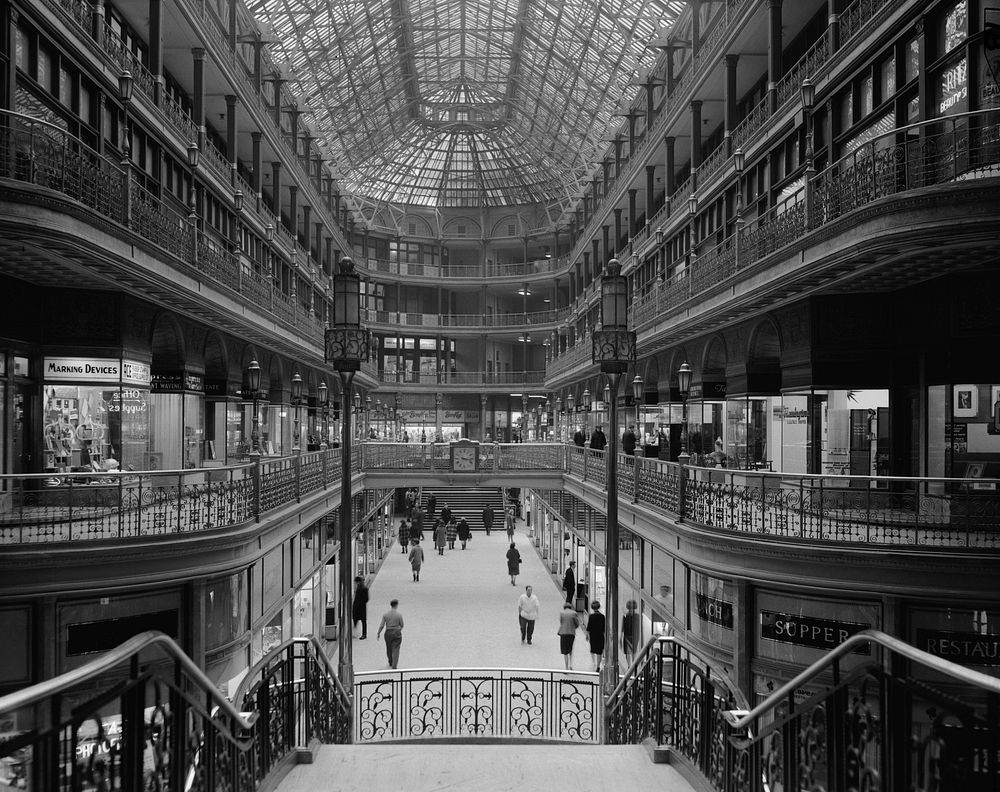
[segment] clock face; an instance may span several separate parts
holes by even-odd
[[[453,451],[452,463],[453,471],[475,471],[476,467],[476,448],[454,448]]]

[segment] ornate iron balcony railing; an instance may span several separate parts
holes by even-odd
[[[710,662],[679,638],[652,638],[607,702],[608,743],[628,744],[651,738],[670,754],[670,761],[686,765],[718,792],[760,792],[764,790],[861,789],[898,790],[995,789],[1000,783],[997,748],[1000,731],[1000,680],[936,657],[877,630],[866,630],[849,637],[752,709]],[[973,636],[969,638],[996,652],[995,636]]]
[[[316,639],[293,639],[272,652],[250,678],[254,685],[239,699],[244,711],[238,710],[172,640],[161,633],[146,631],[71,672],[0,698],[0,717],[9,725],[0,744],[0,759],[7,785],[33,792],[56,790],[164,789],[215,792],[250,792],[260,787],[296,748],[306,747],[312,739],[343,742],[349,732],[350,701],[336,679]]]
[[[561,672],[536,669],[427,669],[358,673],[355,678],[354,742],[373,742],[427,738],[533,739],[582,743],[601,743],[602,704],[598,674],[591,672]]]

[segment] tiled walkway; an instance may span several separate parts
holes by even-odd
[[[460,543],[440,557],[431,545],[424,541],[425,559],[419,582],[413,582],[409,563],[397,544],[370,585],[371,598],[368,609],[369,635],[367,640],[354,639],[353,647],[355,672],[387,669],[384,640],[375,641],[381,614],[388,610],[390,599],[397,598],[405,624],[398,668],[494,667],[560,669],[564,667],[556,633],[563,597],[559,580],[546,570],[527,534],[524,522],[519,519],[514,540],[523,560],[516,587],[511,585],[507,571],[505,554],[509,546],[505,530],[492,531],[490,537],[478,530],[464,552]],[[521,644],[517,614],[517,600],[529,583],[542,604],[532,646]],[[572,667],[579,671],[593,671],[586,634],[581,630],[576,636]]]

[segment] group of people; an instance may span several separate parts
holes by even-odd
[[[607,444],[607,439],[604,433],[601,425],[597,425],[591,434],[590,439],[590,448],[596,450],[602,450],[606,448]],[[574,434],[573,439],[574,444],[579,447],[585,447],[587,440],[583,427],[579,427]]]

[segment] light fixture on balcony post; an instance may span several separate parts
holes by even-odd
[[[566,425],[566,437],[567,443],[571,441],[575,432],[576,420],[575,413],[576,401],[574,393],[570,392],[566,398],[566,414],[567,418]]]
[[[632,381],[632,390],[635,409],[635,416],[636,428],[640,429],[641,425],[640,420],[640,406],[644,391],[643,389],[644,383],[641,377],[637,374]]]
[[[607,571],[606,650],[608,654],[604,684],[605,695],[609,694],[616,688],[619,673],[618,658],[618,599],[619,543],[617,476],[617,397],[622,378],[636,358],[636,333],[628,329],[628,297],[627,280],[621,273],[621,265],[617,259],[610,259],[601,280],[601,327],[593,333],[593,363],[599,363],[602,372],[610,376],[608,400],[610,430],[608,439],[606,484],[607,488],[606,561]]]
[[[740,258],[743,229],[744,227],[742,178],[745,165],[745,154],[742,148],[737,148],[733,154],[736,176],[735,217],[734,250],[735,269],[739,271],[741,265]]]
[[[293,407],[293,427],[292,450],[301,452],[300,431],[300,407],[302,399],[303,380],[297,371],[291,376],[291,403]]]
[[[563,421],[562,417],[563,413],[563,401],[561,397],[556,397],[554,406],[553,421],[554,429],[556,437],[555,438],[557,442],[561,442],[563,438],[562,436],[563,430]]]
[[[352,626],[353,569],[352,528],[352,448],[349,404],[351,403],[353,379],[361,364],[369,359],[370,332],[361,325],[361,294],[360,279],[352,259],[345,256],[339,263],[338,270],[334,277],[334,323],[325,333],[325,358],[339,374],[341,381],[342,426],[341,435],[342,464],[341,469],[341,499],[338,525],[339,549],[338,645],[339,653],[339,678],[346,691],[353,691]]]
[[[397,440],[402,439],[401,418],[401,412],[402,400],[401,395],[398,391],[394,397],[394,415],[396,423],[395,430]]]
[[[678,506],[679,518],[683,519],[686,513],[685,505],[686,491],[687,465],[690,459],[688,448],[688,420],[687,403],[691,388],[692,370],[686,360],[678,369],[678,383],[682,404],[682,420],[680,441],[681,447],[678,462],[680,466],[679,485],[679,502]]]
[[[370,438],[372,405],[373,401],[371,395],[366,395],[364,402],[365,406],[364,408],[365,414],[364,429],[362,435],[363,439]]]
[[[655,240],[657,252],[658,274],[658,280],[660,284],[665,280],[666,260],[666,253],[663,247],[664,237],[664,231],[662,227],[657,227],[655,234]]]
[[[251,442],[250,449],[250,456],[253,461],[258,461],[261,454],[259,420],[259,393],[261,378],[261,369],[255,358],[248,365],[246,371],[246,379],[252,404]]]
[[[243,191],[238,187],[234,192],[234,208],[236,213],[242,212],[245,204],[245,197]]]
[[[581,395],[581,403],[584,409],[584,430],[588,440],[591,432],[590,421],[590,413],[592,405],[592,396],[588,386]]]
[[[329,443],[328,408],[329,404],[329,391],[326,383],[323,380],[318,386],[318,403],[320,408],[321,426],[321,435],[320,450],[327,450]]]
[[[187,147],[187,156],[191,174],[191,188],[189,194],[189,206],[188,219],[191,231],[192,247],[191,253],[192,263],[197,264],[198,258],[198,241],[199,231],[197,222],[198,216],[197,170],[200,159],[200,150],[196,142],[190,142]]]
[[[815,87],[807,76],[802,82],[800,87],[804,118],[805,132],[805,167],[803,191],[804,228],[808,229],[812,227],[813,203],[813,182],[815,175],[813,108],[815,101]]]
[[[267,242],[272,242],[274,238],[274,233],[275,231],[273,223],[268,222],[265,227],[265,238]]]
[[[354,418],[356,422],[355,436],[358,438],[362,438],[361,429],[362,424],[361,417],[361,397],[360,393],[356,391],[353,396],[354,414]]]
[[[125,68],[119,75],[119,95],[123,109],[122,154],[121,164],[122,168],[124,208],[124,225],[131,226],[132,195],[131,140],[129,116],[129,108],[132,97],[134,81],[131,72]]]

